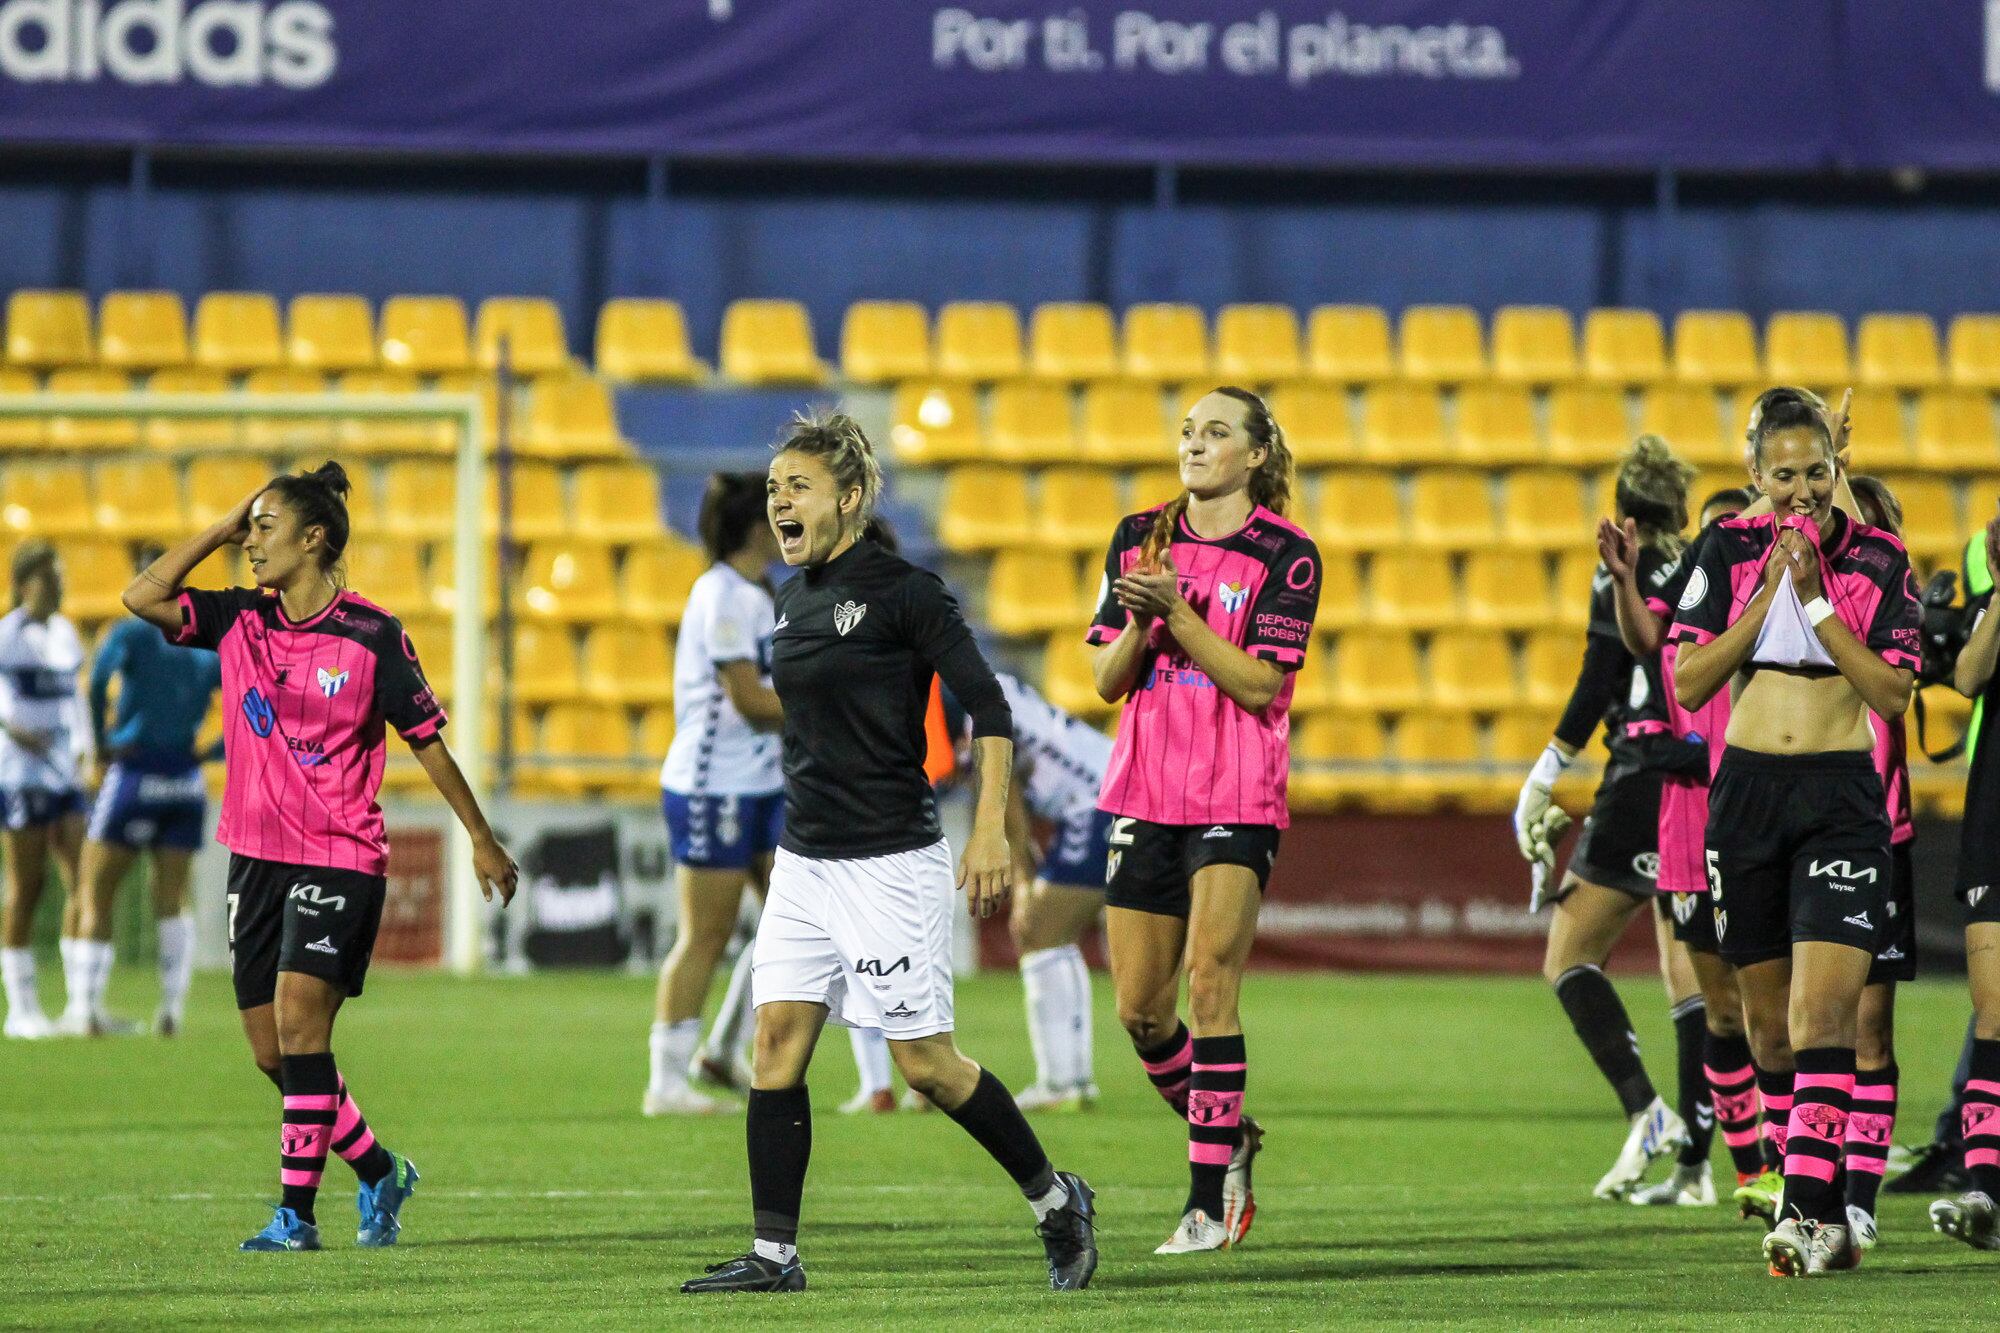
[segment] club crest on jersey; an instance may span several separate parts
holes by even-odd
[[[868,608],[866,603],[843,602],[834,607],[834,622],[836,630],[840,635],[845,636],[862,620]]]
[[[318,685],[324,695],[329,698],[336,696],[344,687],[350,677],[350,671],[345,669],[335,673],[323,667],[317,669]]]
[[[1229,581],[1218,586],[1218,597],[1226,613],[1233,614],[1242,610],[1247,601],[1249,591],[1246,585]]]

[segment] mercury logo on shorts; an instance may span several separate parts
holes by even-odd
[[[893,1007],[883,1011],[883,1017],[888,1018],[906,1019],[917,1016],[915,1011],[911,1009],[901,1000]]]
[[[314,951],[336,956],[338,948],[331,942],[330,935],[305,946],[310,951]]]
[[[863,618],[868,608],[866,603],[857,603],[849,601],[841,603],[834,608],[834,621],[837,632],[842,636],[847,635]]]
[[[1843,923],[1870,930],[1874,929],[1866,911],[1843,917]]]

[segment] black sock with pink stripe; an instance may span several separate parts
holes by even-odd
[[[1855,1078],[1855,1050],[1851,1047],[1816,1047],[1797,1051],[1792,1103],[1784,1148],[1784,1199],[1786,1215],[1845,1225],[1845,1200],[1836,1183],[1848,1129]]]
[[[1223,1214],[1223,1190],[1228,1164],[1239,1139],[1247,1070],[1247,1053],[1243,1035],[1193,1038],[1191,1076],[1187,1107],[1191,1183],[1186,1209],[1202,1209],[1212,1220],[1221,1221]]]
[[[1964,1164],[1974,1188],[2000,1201],[2000,1040],[1979,1039],[1974,1041],[1961,1112],[1964,1144]]]
[[[1178,1118],[1186,1119],[1193,1052],[1191,1038],[1186,1025],[1178,1022],[1174,1033],[1164,1041],[1150,1048],[1139,1048],[1137,1052],[1150,1081]]]
[[[1885,1176],[1897,1108],[1899,1072],[1894,1062],[1882,1069],[1857,1071],[1853,1092],[1852,1105],[1845,1142],[1846,1202],[1871,1214],[1876,1212],[1879,1189]]]
[[[351,1166],[362,1183],[373,1186],[392,1172],[395,1163],[388,1151],[379,1143],[352,1096],[343,1077],[339,1079],[339,1086],[331,1149]]]
[[[281,1130],[281,1168],[282,1206],[292,1209],[302,1222],[315,1223],[314,1205],[336,1121],[339,1082],[334,1060],[330,1053],[281,1056],[283,1119]]]

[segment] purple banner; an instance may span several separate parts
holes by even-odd
[[[2000,164],[1983,7],[1971,0],[1926,5],[1920,22],[1904,3],[1759,0],[1307,0],[1227,5],[1181,0],[973,0],[954,6],[903,0],[610,0],[564,5],[538,0],[0,0],[0,141],[192,144],[467,152],[569,152],[696,157],[1512,167],[1810,169],[1845,160]],[[1843,37],[1851,29],[1875,45],[1865,57]]]

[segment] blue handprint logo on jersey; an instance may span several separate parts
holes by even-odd
[[[254,686],[245,693],[242,702],[242,710],[253,732],[261,738],[271,735],[275,721],[275,713],[271,704],[261,693],[259,689]]]

